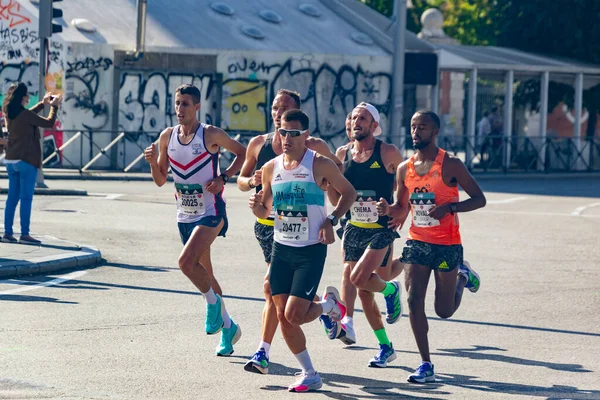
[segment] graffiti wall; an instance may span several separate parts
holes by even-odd
[[[278,88],[285,88],[297,91],[301,94],[302,108],[311,118],[310,127],[312,134],[322,137],[335,146],[343,142],[345,137],[345,117],[358,102],[366,101],[375,105],[381,113],[383,130],[386,130],[390,111],[391,89],[391,59],[387,58],[334,56],[330,55],[267,53],[249,53],[231,52],[219,56],[218,70],[224,74],[223,91],[223,128],[229,131],[252,133],[268,132],[272,127],[270,115],[270,105]]]
[[[30,96],[29,107],[35,104],[40,100],[39,85],[39,56],[40,42],[38,37],[37,28],[38,20],[16,0],[0,0],[0,105],[4,100],[5,94],[12,82],[23,82],[27,85]],[[46,90],[50,91],[55,94],[63,94],[63,86],[65,46],[60,40],[49,40],[48,45],[48,54],[47,74],[45,82]],[[57,130],[45,132],[44,154],[48,155],[55,150],[58,143],[62,143],[63,138],[60,129],[60,122],[56,124]]]

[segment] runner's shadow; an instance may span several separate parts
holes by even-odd
[[[451,395],[452,393],[439,390],[440,385],[424,385],[402,384],[385,380],[379,380],[351,375],[319,372],[324,384],[323,388],[315,392],[334,399],[368,399],[393,398],[414,399],[434,399],[434,397],[426,397],[423,395]],[[291,384],[295,378],[294,374],[300,370],[297,368],[290,368],[281,364],[273,363],[269,363],[269,375],[288,376]],[[341,393],[334,389],[353,389],[357,386],[366,394],[359,396]],[[269,385],[261,387],[261,390],[272,391],[288,391],[287,386]],[[332,387],[334,391],[328,389]],[[409,393],[414,393],[414,396]]]
[[[506,382],[499,382],[480,380],[474,376],[455,374],[438,374],[438,382],[444,385],[459,387],[481,392],[494,393],[503,393],[513,395],[520,395],[530,397],[540,397],[548,399],[552,398],[569,399],[600,399],[600,390],[582,390],[573,386],[553,385],[549,387]]]
[[[495,347],[473,345],[473,348],[451,349],[437,349],[443,353],[438,354],[472,359],[477,360],[487,360],[527,366],[545,367],[546,368],[559,371],[584,373],[593,372],[593,371],[586,369],[580,364],[564,364],[525,359],[521,358],[497,354],[489,353],[489,351],[505,352],[508,350]]]
[[[61,304],[80,304],[77,302],[63,301],[55,298],[38,296],[24,295],[5,294],[0,296],[0,301],[7,301],[30,302],[45,302]]]
[[[98,267],[106,267],[119,268],[137,271],[154,272],[167,272],[175,270],[180,270],[176,267],[154,267],[138,265],[129,264],[121,263],[107,262],[103,258],[102,261]]]

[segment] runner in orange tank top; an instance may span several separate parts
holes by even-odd
[[[433,111],[421,110],[415,113],[411,120],[411,135],[416,153],[398,167],[396,201],[391,207],[384,201],[378,202],[378,213],[394,218],[390,224],[403,225],[409,206],[412,212],[412,221],[407,241],[400,261],[405,264],[405,284],[408,296],[409,314],[411,325],[422,360],[421,365],[408,377],[409,382],[425,383],[435,381],[434,369],[430,357],[428,338],[428,325],[424,304],[428,283],[433,269],[436,283],[435,298],[435,311],[440,318],[450,318],[459,307],[464,287],[475,293],[480,287],[480,278],[463,259],[463,250],[459,229],[458,213],[472,211],[485,206],[486,199],[478,184],[460,159],[450,155],[436,146],[435,142],[440,128],[440,119]],[[458,185],[470,196],[467,200],[459,201]]]

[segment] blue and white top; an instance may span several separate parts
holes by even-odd
[[[319,231],[327,215],[325,198],[326,194],[324,190],[319,187],[315,181],[313,171],[313,166],[316,153],[308,148],[297,168],[289,170],[284,168],[284,153],[274,159],[274,168],[271,182],[273,197],[273,209],[276,214],[275,219],[274,240],[278,243],[294,247],[304,247],[318,243]]]
[[[187,144],[182,144],[178,136],[180,125],[174,126],[169,140],[168,149],[168,156],[169,164],[173,174],[177,207],[177,222],[190,223],[195,222],[206,216],[216,216],[225,215],[225,202],[223,198],[223,191],[217,194],[205,192],[203,186],[209,181],[217,177],[220,173],[218,153],[210,153],[205,146],[204,133],[205,125],[201,123],[191,141]]]

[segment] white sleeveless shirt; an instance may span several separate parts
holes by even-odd
[[[295,168],[290,170],[284,169],[284,153],[274,159],[274,168],[271,182],[273,197],[273,208],[275,216],[274,240],[278,243],[294,247],[304,247],[319,243],[319,231],[327,215],[325,198],[326,194],[315,182],[313,171],[314,160],[316,153],[307,148],[301,163]]]
[[[205,125],[201,123],[191,141],[187,144],[182,144],[179,139],[178,134],[181,129],[180,125],[174,126],[168,144],[168,159],[173,175],[177,208],[177,222],[190,223],[195,222],[206,216],[216,216],[225,215],[225,202],[223,198],[223,191],[215,195],[204,190],[204,185],[209,181],[219,176],[218,153],[214,154],[210,153],[205,146],[204,133]]]

